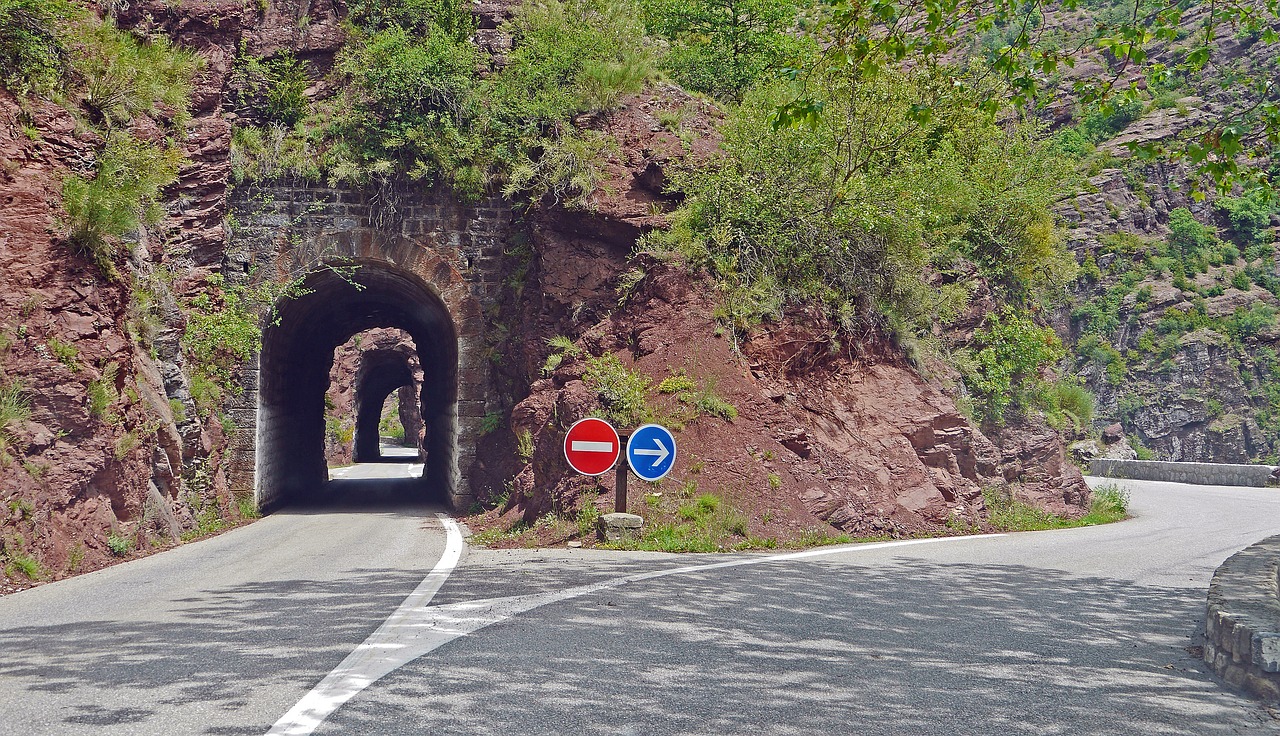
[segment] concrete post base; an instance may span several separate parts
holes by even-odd
[[[627,538],[638,536],[643,524],[643,518],[634,514],[614,512],[601,516],[598,523],[598,536],[603,541],[620,541]]]

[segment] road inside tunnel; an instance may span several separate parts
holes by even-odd
[[[302,280],[300,294],[279,301],[265,328],[259,366],[260,379],[257,436],[256,489],[259,506],[268,511],[292,504],[310,504],[358,498],[359,485],[353,486],[340,475],[331,479],[325,457],[325,398],[336,349],[357,334],[376,328],[398,328],[411,336],[420,375],[402,353],[372,351],[356,376],[355,458],[357,462],[387,462],[394,474],[406,460],[379,446],[379,421],[385,400],[394,392],[413,401],[409,411],[420,416],[424,427],[420,470],[412,477],[364,479],[371,502],[389,493],[402,500],[443,501],[458,482],[457,435],[458,343],[453,319],[440,296],[417,276],[380,263],[339,263],[316,269]]]

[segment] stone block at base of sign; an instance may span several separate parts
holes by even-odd
[[[643,518],[634,514],[614,512],[601,516],[598,523],[598,536],[603,541],[617,541],[638,536],[643,524]]]

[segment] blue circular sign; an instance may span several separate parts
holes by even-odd
[[[633,472],[643,480],[653,482],[661,479],[673,468],[676,457],[676,446],[673,434],[664,427],[654,424],[648,424],[640,427],[632,433],[627,443],[626,452],[627,460]]]

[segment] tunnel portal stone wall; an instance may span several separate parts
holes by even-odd
[[[325,265],[346,262],[381,264],[419,277],[442,299],[452,318],[458,341],[456,481],[448,491],[451,505],[466,510],[472,503],[469,477],[482,421],[491,406],[489,366],[485,358],[484,309],[497,300],[502,282],[502,256],[517,225],[510,206],[498,197],[465,205],[448,192],[440,189],[382,188],[368,189],[336,188],[312,185],[237,188],[231,199],[230,239],[223,271],[229,284],[242,283],[267,275],[284,283]],[[231,412],[234,428],[229,447],[229,481],[233,491],[263,493],[257,486],[258,463],[271,460],[257,457],[259,368],[256,358],[241,371],[242,394],[235,399]],[[277,502],[267,490],[257,501],[267,508]]]

